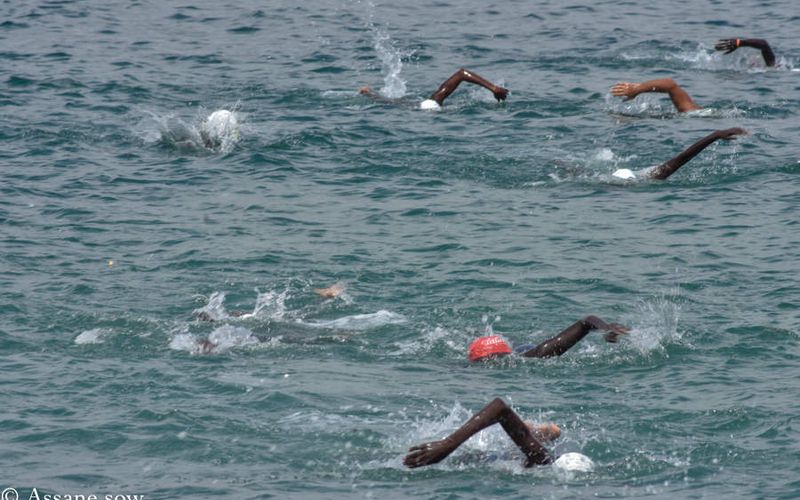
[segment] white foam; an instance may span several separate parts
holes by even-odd
[[[203,313],[213,320],[217,321],[228,317],[223,304],[225,296],[225,292],[214,292],[209,298],[207,304],[203,307],[195,310],[192,312],[196,315]]]
[[[574,452],[569,452],[559,456],[553,464],[555,467],[564,471],[575,472],[589,472],[593,470],[594,464],[590,458],[582,454]]]
[[[391,353],[394,355],[402,355],[415,354],[429,352],[438,347],[443,346],[447,348],[453,357],[463,358],[465,351],[465,347],[474,336],[466,334],[463,332],[451,330],[438,326],[431,328],[427,328],[422,331],[420,335],[415,335],[412,340],[408,340],[396,343],[397,350]]]
[[[611,149],[607,148],[603,148],[595,154],[594,160],[599,161],[613,161],[617,158],[614,153]]]
[[[366,330],[390,324],[400,324],[406,322],[406,318],[399,314],[385,310],[380,310],[374,313],[360,314],[342,317],[335,320],[302,322],[304,325],[318,328],[351,330]]]
[[[230,325],[224,325],[214,330],[208,337],[208,340],[221,348],[255,344],[258,340],[249,329],[240,326]]]
[[[109,329],[99,328],[89,330],[85,331],[78,335],[74,340],[75,343],[80,345],[87,344],[96,344],[103,343],[103,336],[109,333]]]
[[[181,334],[174,335],[169,344],[170,349],[189,352],[199,352],[197,341],[194,335],[186,333],[179,333]]]

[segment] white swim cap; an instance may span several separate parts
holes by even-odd
[[[222,109],[212,112],[203,124],[201,132],[207,147],[217,148],[227,143],[232,143],[237,141],[239,137],[239,128],[235,113]]]
[[[235,114],[230,111],[222,109],[213,112],[207,119],[205,125],[206,130],[210,135],[220,137],[227,135],[236,129],[238,125]]]
[[[627,180],[628,179],[635,179],[636,175],[629,169],[618,169],[611,175],[614,177]]]
[[[582,454],[574,452],[570,452],[559,456],[554,463],[554,466],[566,471],[589,472],[594,468],[594,464],[590,458]]]
[[[441,107],[437,102],[431,99],[427,99],[423,101],[422,101],[420,105],[420,109],[425,110],[439,110]]]

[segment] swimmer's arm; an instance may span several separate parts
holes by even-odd
[[[720,39],[714,48],[719,51],[725,51],[726,54],[730,53],[743,46],[755,48],[760,50],[764,59],[766,66],[771,67],[775,66],[775,56],[767,41],[763,39]]]
[[[526,423],[500,398],[496,398],[476,414],[459,429],[443,440],[426,443],[412,447],[404,459],[404,465],[410,468],[420,467],[437,463],[445,458],[473,435],[490,426],[499,423],[526,456],[526,466],[550,463],[553,457],[534,435]]]
[[[668,93],[674,105],[679,112],[701,109],[683,89],[671,78],[664,78],[637,83],[629,82],[619,82],[610,89],[613,96],[625,97],[625,100],[630,100],[642,93],[651,92]]]
[[[492,83],[474,72],[461,68],[450,77],[431,95],[430,99],[434,100],[441,106],[445,99],[453,93],[462,81],[465,81],[482,86],[493,93],[495,98],[499,101],[505,100],[508,94],[508,90]]]
[[[572,324],[554,337],[543,342],[531,349],[522,353],[522,357],[548,358],[547,357],[560,356],[571,348],[591,331],[597,329],[606,331],[605,339],[609,342],[616,342],[618,336],[629,332],[628,328],[614,323],[610,324],[596,316],[590,315]]]
[[[673,174],[682,166],[714,142],[718,140],[729,140],[741,135],[747,134],[746,130],[739,128],[729,128],[731,129],[718,130],[701,139],[673,158],[650,171],[648,175],[653,179],[664,180]]]

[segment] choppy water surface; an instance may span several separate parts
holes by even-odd
[[[342,0],[307,4],[291,2],[6,2],[0,5],[0,139],[0,346],[4,413],[0,425],[0,488],[63,494],[145,494],[146,498],[535,497],[796,497],[800,492],[798,261],[800,57],[793,3],[744,1],[695,3],[431,2],[374,3]],[[411,472],[401,465],[408,446],[447,435],[495,396],[506,398],[525,418],[562,425],[556,452],[580,451],[596,462],[594,472],[565,474],[550,466],[525,470],[500,428],[484,432],[439,465]],[[613,346],[595,334],[558,360],[510,360],[487,366],[468,366],[465,346],[477,335],[496,331],[517,345],[540,340],[587,314],[632,326],[630,337]],[[612,181],[613,170],[657,165],[716,128],[745,127],[751,135],[711,146],[665,183]],[[608,93],[612,83],[672,76],[707,110],[678,116],[665,96],[644,95],[626,104]],[[475,86],[461,87],[438,113],[414,108],[461,65],[512,90],[505,104]],[[718,37],[767,37],[781,65],[766,71],[754,49],[724,56],[712,50]],[[357,95],[364,84],[407,104],[394,106]],[[321,299],[312,289],[340,282],[347,290],[335,299]],[[210,113],[228,109],[236,123],[208,123]],[[212,355],[202,354],[197,342],[210,337],[218,346]]]

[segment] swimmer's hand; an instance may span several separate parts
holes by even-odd
[[[413,468],[429,465],[437,463],[445,458],[456,449],[448,439],[435,441],[411,447],[403,462],[406,467]]]
[[[639,84],[631,82],[620,82],[611,87],[611,95],[619,97],[624,97],[626,101],[635,98],[641,91]]]
[[[555,423],[539,424],[534,424],[526,421],[526,424],[536,438],[546,441],[554,441],[559,438],[561,434],[561,430]]]
[[[730,140],[734,139],[739,136],[744,135],[748,135],[747,131],[741,128],[736,127],[736,128],[725,129],[716,131],[716,134],[719,139],[726,140]]]
[[[726,55],[734,51],[738,48],[740,43],[738,39],[720,39],[715,46],[715,50],[720,51],[725,51]]]
[[[379,94],[378,94],[368,86],[363,86],[365,87],[361,87],[358,91],[359,95],[364,95],[375,99],[380,98]]]
[[[335,298],[339,296],[345,290],[345,286],[341,283],[336,283],[326,288],[315,288],[314,292],[324,298]]]
[[[614,323],[610,323],[612,324],[608,324],[604,338],[607,342],[612,343],[616,343],[620,335],[624,335],[630,333],[630,328]]]
[[[508,89],[498,86],[494,86],[493,90],[492,91],[494,95],[495,98],[499,101],[504,101],[507,97],[508,93]]]

